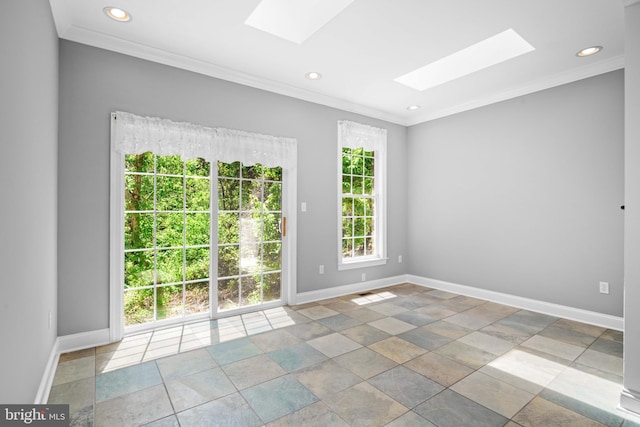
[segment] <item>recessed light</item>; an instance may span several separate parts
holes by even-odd
[[[305,74],[305,77],[310,80],[317,80],[322,78],[322,76],[320,73],[316,72],[310,72]]]
[[[412,106],[408,106],[406,109],[410,111],[414,111],[419,109],[422,107],[419,105],[410,105]]]
[[[115,7],[105,7],[103,10],[106,15],[110,18],[117,21],[122,22],[129,22],[131,19],[131,15],[126,11],[122,9]]]
[[[581,57],[585,57],[593,55],[599,52],[603,49],[602,46],[593,46],[583,49],[576,53],[576,56]]]

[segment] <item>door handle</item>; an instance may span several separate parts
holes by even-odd
[[[282,236],[285,237],[286,237],[287,233],[287,219],[286,217],[282,217]]]

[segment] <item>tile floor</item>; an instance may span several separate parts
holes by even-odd
[[[48,402],[70,404],[73,426],[120,426],[137,425],[160,426],[466,426],[640,426],[640,420],[617,409],[622,379],[622,333],[446,292],[412,285],[400,285],[363,295],[352,295],[294,307],[284,307],[240,316],[192,324],[126,337],[122,342],[61,355]]]

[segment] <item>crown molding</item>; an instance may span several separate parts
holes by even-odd
[[[469,102],[439,110],[431,111],[427,111],[412,118],[406,125],[411,126],[455,114],[507,100],[540,91],[559,86],[619,69],[624,68],[624,55],[619,55],[606,60],[584,66],[546,77],[525,85],[515,87],[510,90],[492,95],[478,98]]]
[[[403,117],[353,103],[348,101],[320,94],[221,66],[208,62],[119,38],[70,24],[59,37],[63,39],[100,48],[189,71],[263,90],[330,107],[397,124],[404,125],[407,120]]]

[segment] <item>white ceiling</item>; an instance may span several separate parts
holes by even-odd
[[[261,0],[50,0],[60,38],[95,46],[263,89],[405,125],[410,125],[621,68],[624,64],[624,4],[620,0],[356,0],[301,44],[291,42],[244,24]],[[430,89],[418,92],[393,80],[400,76],[511,28],[535,47],[535,51]],[[133,17],[130,23],[110,21],[102,11],[107,5],[126,9]],[[575,55],[579,49],[599,44],[605,48],[594,57],[580,58]],[[318,71],[324,77],[316,81],[305,79],[305,72]],[[417,104],[423,108],[409,112],[406,107]]]

